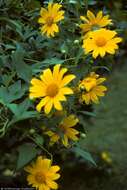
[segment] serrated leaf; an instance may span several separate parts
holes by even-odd
[[[19,147],[18,151],[19,153],[17,162],[17,166],[16,168],[17,170],[23,167],[27,164],[34,158],[35,158],[38,152],[38,151],[34,145],[30,143],[26,143],[28,144],[24,144]]]

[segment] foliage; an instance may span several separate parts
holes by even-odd
[[[61,64],[61,67],[65,67],[68,68],[68,72],[76,75],[76,78],[73,82],[72,88],[74,88],[74,93],[77,89],[78,83],[91,72],[96,72],[102,75],[111,73],[112,65],[124,54],[124,50],[117,51],[115,56],[110,55],[103,58],[97,58],[95,61],[90,54],[85,54],[82,48],[82,39],[79,25],[81,24],[80,16],[86,14],[88,8],[97,12],[102,8],[105,14],[110,13],[113,5],[117,8],[111,16],[110,16],[115,24],[109,28],[114,30],[118,21],[117,30],[118,34],[124,38],[126,34],[127,22],[123,20],[125,19],[127,14],[122,14],[121,19],[114,15],[119,15],[118,5],[121,5],[122,10],[122,4],[118,3],[113,4],[113,2],[109,5],[108,1],[101,2],[93,0],[82,0],[78,1],[76,0],[54,1],[58,3],[61,3],[65,12],[65,18],[60,23],[60,32],[53,38],[48,38],[40,33],[38,24],[39,12],[42,6],[46,7],[49,1],[27,0],[0,0],[0,22],[1,26],[0,37],[0,114],[0,134],[2,147],[0,151],[0,155],[7,153],[1,159],[0,171],[2,172],[7,168],[14,171],[16,167],[15,175],[13,172],[13,175],[18,176],[18,171],[22,170],[24,166],[34,159],[38,155],[42,154],[53,159],[58,153],[62,152],[58,159],[59,161],[66,152],[72,153],[73,152],[77,155],[82,157],[84,161],[88,161],[94,165],[96,165],[90,153],[83,150],[79,147],[78,142],[70,142],[70,149],[66,148],[61,144],[56,144],[50,148],[49,143],[49,138],[43,131],[43,125],[54,132],[58,132],[62,138],[62,134],[58,131],[57,127],[64,117],[66,117],[70,114],[76,114],[74,115],[80,119],[76,129],[79,129],[80,133],[79,138],[85,133],[87,122],[89,117],[96,117],[92,105],[80,104],[78,94],[76,97],[72,96],[68,97],[68,101],[63,104],[63,113],[57,115],[54,110],[48,116],[43,112],[37,112],[35,108],[37,101],[29,99],[29,94],[30,82],[33,77],[38,77],[43,70],[48,68],[52,69],[54,65]],[[6,164],[6,159],[8,159],[8,155],[13,158]]]

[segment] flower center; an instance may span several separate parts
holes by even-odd
[[[96,40],[96,45],[100,47],[105,46],[105,45],[107,42],[105,38],[106,37],[98,37]]]
[[[47,20],[47,25],[50,26],[52,25],[54,20],[53,17],[48,17]]]
[[[97,79],[93,78],[88,77],[88,78],[84,80],[84,86],[87,92],[88,91],[89,93],[89,91],[98,84],[96,84],[96,80]]]
[[[45,175],[41,172],[37,172],[35,175],[35,179],[37,182],[43,184],[41,183],[45,183],[46,179]]]
[[[52,97],[56,96],[59,90],[58,86],[54,83],[50,84],[47,88],[46,92],[48,96]]]
[[[59,127],[64,134],[66,134],[66,130],[67,131],[65,126],[62,124],[60,124]]]

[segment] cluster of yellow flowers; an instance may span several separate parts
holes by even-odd
[[[102,11],[99,11],[97,15],[95,16],[92,12],[88,10],[87,13],[87,18],[84,16],[79,17],[86,23],[80,25],[80,27],[82,30],[84,36],[83,39],[83,46],[82,46],[84,49],[86,54],[90,53],[88,52],[92,52],[92,54],[93,58],[97,58],[100,54],[101,57],[104,57],[106,53],[113,54],[115,54],[115,50],[119,48],[118,47],[117,43],[121,42],[123,38],[117,37],[116,38],[117,32],[113,30],[114,31],[104,28],[104,27],[112,24],[112,20],[110,18],[109,20],[109,15],[105,16],[104,17]]]
[[[79,17],[84,23],[80,25],[83,35],[83,45],[82,47],[84,48],[85,54],[92,53],[93,58],[97,58],[99,56],[104,57],[106,53],[113,54],[115,54],[115,50],[119,49],[117,44],[121,42],[123,38],[117,37],[117,32],[113,30],[114,31],[104,28],[108,25],[111,25],[113,20],[109,19],[109,15],[103,16],[103,12],[99,11],[96,16],[89,10],[87,12],[87,17],[83,16]],[[39,24],[41,24],[41,30],[42,34],[46,33],[47,37],[54,37],[55,33],[59,33],[59,28],[57,24],[60,21],[64,19],[64,11],[59,9],[63,6],[57,3],[51,4],[53,3],[49,3],[48,5],[48,9],[42,8],[41,9],[40,13],[40,17],[38,20]]]
[[[67,86],[72,80],[76,78],[76,76],[72,74],[64,74],[68,71],[67,68],[60,68],[60,64],[58,64],[54,66],[53,71],[53,73],[49,68],[44,70],[42,75],[41,73],[40,78],[41,79],[33,78],[31,81],[32,86],[30,88],[30,93],[29,95],[30,99],[37,98],[41,98],[41,100],[36,107],[36,108],[39,113],[43,107],[46,114],[48,114],[51,112],[52,108],[54,108],[59,111],[63,110],[63,107],[61,103],[63,101],[67,101],[67,98],[64,96],[74,94],[74,92],[71,88]],[[81,95],[80,99],[86,103],[86,104],[90,104],[92,102],[97,103],[99,102],[98,97],[99,96],[104,96],[104,92],[108,89],[102,85],[99,84],[103,83],[106,79],[107,78],[102,78],[97,74],[93,72],[91,72],[89,76],[84,78],[81,82],[79,80],[78,89]]]
[[[68,68],[61,68],[61,64],[58,64],[53,67],[53,71],[49,68],[46,69],[40,74],[39,79],[34,77],[31,81],[31,85],[29,91],[29,99],[40,99],[40,102],[37,104],[36,109],[39,113],[43,109],[45,114],[49,114],[54,109],[60,112],[63,110],[63,106],[60,102],[67,101],[66,95],[70,95],[75,94],[79,97],[79,102],[87,104],[95,103],[99,103],[99,97],[104,96],[107,88],[101,84],[107,79],[99,76],[96,72],[92,72],[79,81],[76,87],[72,88],[68,86],[70,82],[77,77],[73,74],[68,74]],[[123,40],[119,37],[116,37],[117,33],[103,27],[112,24],[112,21],[107,14],[107,16],[103,16],[102,10],[101,12],[100,10],[96,16],[89,10],[87,12],[87,19],[84,15],[80,17],[84,23],[80,25],[83,35],[83,46],[85,54],[92,53],[93,58],[96,58],[98,56],[104,57],[106,53],[113,54],[118,47],[117,43],[121,42]],[[44,190],[57,189],[58,187],[57,183],[53,181],[56,180],[61,176],[57,172],[59,171],[60,167],[56,165],[52,167],[52,162],[51,160],[41,156],[39,156],[36,161],[31,166],[27,166],[25,169],[29,174],[27,178],[29,184],[36,188],[40,190]],[[62,143],[66,148],[69,144],[69,140],[77,141],[78,137],[79,131],[73,128],[79,121],[77,117],[73,114],[72,114],[62,119],[58,126],[58,130],[64,135],[61,135],[58,133],[50,130],[45,127],[43,129],[44,134],[48,135],[50,139],[49,145],[54,145],[54,143],[62,142]],[[49,37],[54,37],[55,33],[59,32],[58,22],[64,19],[64,11],[59,9],[63,8],[61,4],[55,3],[49,3],[47,8],[41,8],[40,17],[38,21],[41,26],[41,32]],[[75,93],[73,89],[78,89]]]

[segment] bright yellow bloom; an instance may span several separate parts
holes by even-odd
[[[109,153],[104,151],[104,152],[101,153],[101,158],[106,162],[110,164],[112,163],[112,160],[109,154]]]
[[[67,68],[64,68],[60,69],[60,64],[56,64],[58,65],[55,65],[52,72],[49,68],[43,71],[43,74],[40,75],[40,80],[36,78],[33,78],[31,81],[32,86],[30,88],[30,92],[29,96],[31,99],[36,98],[42,98],[38,105],[36,107],[37,111],[40,112],[43,106],[44,107],[44,111],[46,114],[50,114],[49,113],[53,107],[57,110],[62,110],[63,108],[60,102],[63,101],[67,101],[65,95],[73,94],[73,92],[71,88],[65,86],[76,77],[72,74],[64,75],[67,71]]]
[[[51,160],[46,158],[42,158],[42,156],[39,156],[36,161],[35,163],[31,163],[33,164],[26,167],[25,166],[25,171],[26,171],[30,174],[27,177],[28,184],[31,185],[37,189],[39,190],[43,190],[58,189],[58,184],[53,180],[57,180],[60,176],[61,175],[57,173],[60,169],[61,168],[57,165],[55,165],[51,166]]]
[[[81,28],[83,33],[94,30],[95,29],[99,29],[104,27],[110,24],[112,24],[112,20],[110,18],[109,20],[109,15],[103,16],[103,12],[101,11],[98,12],[96,16],[89,10],[87,12],[87,18],[84,16],[79,17],[86,23],[80,25],[80,29]]]
[[[68,140],[70,140],[77,141],[78,139],[79,138],[75,135],[77,135],[80,133],[75,129],[71,127],[74,127],[79,121],[77,117],[74,116],[76,115],[71,115],[67,117],[63,119],[64,120],[60,123],[59,127],[63,132],[64,133],[62,141],[63,145],[67,147],[69,145]]]
[[[93,102],[97,104],[98,103],[99,103],[98,95],[99,97],[100,95],[100,97],[105,95],[104,92],[108,89],[105,86],[101,85],[100,84],[104,82],[107,79],[105,78],[100,78],[99,75],[93,72],[91,73],[90,74],[90,75],[82,80],[79,84],[79,88],[82,92],[81,95],[81,99],[83,102],[84,100],[87,105]]]
[[[68,140],[69,141],[70,140],[77,141],[78,139],[79,138],[75,135],[77,135],[80,133],[75,129],[73,128],[79,121],[77,117],[74,116],[76,115],[71,114],[73,115],[70,115],[62,120],[62,121],[58,126],[58,131],[60,132],[61,136],[55,132],[51,131],[52,130],[48,130],[44,133],[47,134],[50,138],[50,145],[52,145],[57,142],[61,139],[63,144],[63,145],[67,147],[69,144]]]
[[[87,53],[92,52],[92,54],[93,58],[97,58],[97,56],[99,56],[104,57],[106,53],[113,54],[115,54],[115,50],[119,49],[118,48],[117,42],[118,43],[120,43],[122,40],[123,39],[119,37],[115,37],[117,33],[117,32],[109,30],[103,29],[99,29],[101,30],[98,30],[91,32],[90,33],[88,37],[89,38],[84,38],[83,42],[83,46],[82,46],[84,49],[86,54],[89,54]]]
[[[63,6],[57,3],[49,3],[48,5],[48,9],[42,8],[41,9],[40,14],[40,18],[38,20],[39,24],[43,25],[41,26],[41,30],[42,34],[46,34],[47,36],[48,37],[52,37],[50,36],[54,37],[55,33],[58,33],[59,32],[59,28],[57,24],[60,20],[64,19],[64,11],[63,11],[59,9]]]

